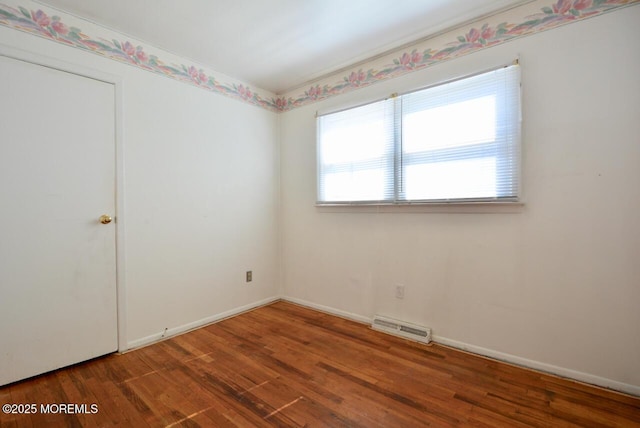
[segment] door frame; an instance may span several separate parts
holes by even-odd
[[[72,63],[14,48],[0,43],[0,56],[41,66],[114,85],[114,98],[115,108],[114,115],[115,155],[114,159],[115,165],[115,220],[116,234],[115,238],[116,260],[116,285],[117,335],[118,350],[119,354],[128,350],[126,330],[125,256],[125,190],[123,122],[123,82],[120,76],[89,68]]]

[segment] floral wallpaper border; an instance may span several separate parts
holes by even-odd
[[[624,6],[640,3],[640,0],[557,0],[551,4],[540,8],[538,13],[524,17],[521,23],[511,23],[505,22],[492,26],[487,23],[471,27],[466,33],[458,35],[456,39],[438,48],[423,48],[418,44],[410,51],[398,52],[392,60],[378,68],[360,68],[349,73],[333,83],[315,84],[307,89],[298,89],[276,99],[276,104],[279,110],[286,111],[334,96],[423,69],[441,62],[467,55],[474,52],[519,38],[599,15]],[[427,44],[434,41],[428,40],[423,44]]]
[[[272,94],[266,97],[260,94],[261,90],[254,90],[240,83],[221,81],[212,74],[193,64],[178,64],[166,62],[137,43],[129,40],[108,39],[85,34],[81,29],[64,22],[60,16],[49,14],[40,9],[34,10],[21,6],[13,7],[0,2],[0,25],[35,35],[69,46],[83,50],[151,72],[158,74],[220,94],[234,98],[247,103],[273,111],[279,111]]]
[[[108,39],[87,35],[81,29],[64,22],[60,16],[48,14],[41,9],[33,10],[21,6],[13,7],[0,2],[0,25],[39,36],[66,45],[87,51],[220,94],[272,111],[283,112],[390,79],[427,68],[440,62],[456,58],[524,36],[533,34],[602,14],[621,7],[639,3],[640,0],[558,0],[540,8],[538,12],[524,17],[519,23],[502,22],[496,25],[485,23],[472,27],[441,47],[423,47],[419,43],[410,51],[398,51],[391,60],[377,67],[355,69],[332,83],[317,83],[306,89],[299,89],[283,96],[260,95],[261,89],[254,90],[240,83],[220,81],[210,73],[195,65],[167,63],[138,44],[129,40]],[[428,39],[424,44],[434,42]]]

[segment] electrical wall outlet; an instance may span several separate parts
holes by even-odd
[[[252,271],[247,271],[246,274],[246,282],[251,282],[252,280]]]
[[[405,286],[401,284],[397,284],[395,290],[395,297],[399,299],[404,299],[405,293]]]

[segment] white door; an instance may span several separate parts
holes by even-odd
[[[0,55],[0,386],[5,384],[116,351],[117,339],[115,223],[99,223],[100,215],[115,216],[115,89],[113,84],[6,57]]]

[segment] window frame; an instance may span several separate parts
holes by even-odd
[[[473,152],[479,151],[494,156],[497,164],[507,161],[516,163],[515,171],[515,196],[506,196],[432,199],[406,199],[406,176],[405,169],[407,165],[416,164],[428,164],[423,161],[412,161],[411,158],[419,158],[429,152],[433,154],[436,150],[426,150],[412,154],[403,153],[402,126],[402,97],[408,95],[434,88],[513,66],[520,66],[517,59],[510,63],[447,80],[438,82],[402,93],[394,93],[389,97],[316,115],[316,206],[320,207],[343,206],[398,206],[479,205],[507,205],[518,206],[522,205],[522,137],[521,133],[522,117],[522,107],[521,92],[522,84],[521,71],[518,67],[516,105],[495,107],[501,109],[509,115],[518,115],[513,120],[517,123],[515,141],[512,147],[516,150],[512,157],[501,156],[497,153],[502,149],[498,137],[493,141],[475,144],[478,150],[469,151],[462,147],[452,147],[439,149],[436,151],[449,153],[462,152],[468,152],[466,159],[479,159],[481,156],[473,156]],[[394,125],[395,133],[392,147],[393,155],[389,158],[387,163],[393,162],[392,176],[393,198],[380,200],[324,201],[320,200],[321,192],[321,170],[320,117],[359,108],[379,102],[392,100],[394,104]],[[477,94],[456,100],[456,102],[462,102],[480,98]],[[492,91],[486,87],[486,95],[495,95],[505,91]],[[455,160],[464,160],[461,156]],[[360,161],[365,165],[369,161]],[[444,102],[443,106],[452,105]],[[512,111],[509,107],[516,107]],[[438,164],[437,160],[431,163]]]

